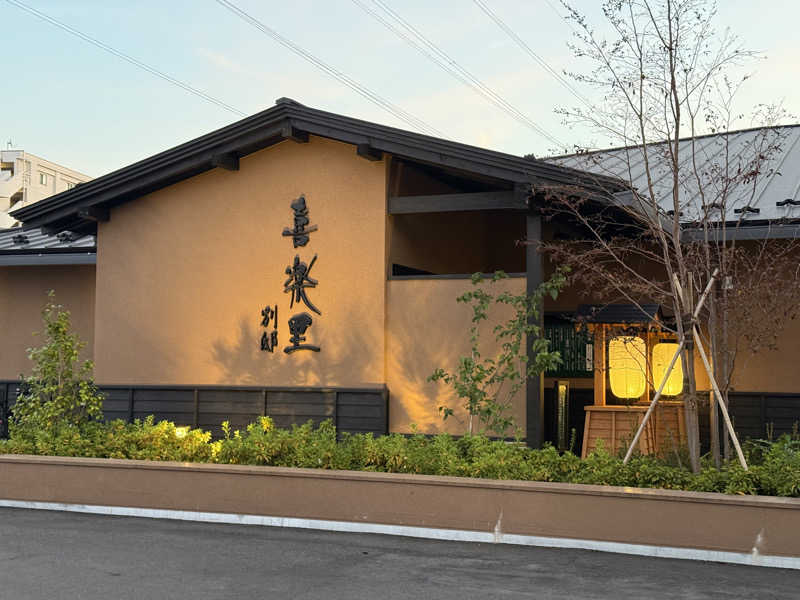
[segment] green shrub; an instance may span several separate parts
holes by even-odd
[[[9,425],[11,433],[17,437],[28,435],[36,438],[36,432],[66,425],[78,426],[101,418],[103,398],[92,381],[93,362],[87,360],[79,363],[79,355],[85,344],[71,331],[70,312],[54,302],[54,293],[50,290],[47,302],[42,312],[44,342],[41,347],[28,349],[28,355],[33,364],[31,376],[22,378],[21,393],[17,399]]]
[[[92,422],[77,426],[62,422],[47,429],[37,430],[26,430],[24,435],[14,435],[0,445],[0,451],[5,453],[152,460],[167,460],[187,462],[207,462],[213,459],[215,447],[211,440],[211,434],[202,430],[177,427],[171,422],[163,421],[156,424],[151,416],[143,421],[138,420],[130,424],[117,420],[110,423]]]
[[[445,434],[435,436],[394,434],[376,437],[371,434],[344,434],[338,439],[333,422],[327,421],[314,428],[311,422],[288,429],[275,428],[271,419],[264,417],[240,431],[232,431],[228,423],[223,423],[223,439],[212,441],[209,432],[177,426],[168,422],[156,423],[150,418],[130,424],[120,421],[105,423],[94,421],[78,425],[62,422],[47,429],[28,431],[23,435],[0,441],[0,453],[8,453],[199,462],[374,471],[381,472],[558,482],[699,491],[732,494],[759,494],[800,497],[800,439],[787,435],[776,441],[754,442],[748,446],[749,471],[742,469],[737,462],[726,463],[721,469],[714,468],[708,460],[698,475],[653,456],[636,455],[626,464],[600,447],[583,460],[570,452],[560,453],[551,445],[536,451],[521,444],[494,441],[480,434],[458,438]]]

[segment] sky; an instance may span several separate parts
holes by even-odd
[[[92,176],[99,176],[233,122],[240,117],[132,65],[24,11],[6,0],[0,0],[3,64],[0,88],[0,147],[22,149]],[[410,126],[324,73],[211,0],[22,0],[28,5],[250,115],[272,106],[277,98],[290,97],[309,106],[411,130]],[[370,16],[352,0],[234,0],[237,6],[346,75],[438,130],[449,139],[519,155],[530,153],[542,156],[559,150],[552,142],[525,126],[449,75]],[[515,43],[472,0],[382,0],[510,104],[566,146],[603,147],[603,138],[588,129],[565,125],[555,109],[575,102],[563,86]],[[741,90],[737,106],[746,114],[758,103],[781,102],[790,113],[800,116],[800,68],[796,25],[800,20],[800,3],[789,0],[722,0],[717,26],[737,32],[747,48],[762,51],[764,58],[747,67],[752,76]],[[556,0],[482,0],[556,71],[580,65],[566,45],[573,33]],[[598,0],[578,0],[573,4],[600,23]],[[593,101],[598,97],[591,89],[577,88]],[[373,8],[372,0],[360,0]]]

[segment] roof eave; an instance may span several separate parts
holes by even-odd
[[[80,217],[79,212],[99,205],[114,206],[215,168],[215,157],[230,153],[242,157],[282,141],[295,130],[356,145],[365,144],[379,151],[403,158],[485,175],[517,183],[531,183],[534,187],[547,186],[580,187],[593,196],[604,197],[625,188],[625,183],[616,179],[436,138],[309,108],[291,100],[282,99],[272,108],[81,185],[11,213],[27,229],[39,227],[91,231],[96,227],[95,223]]]

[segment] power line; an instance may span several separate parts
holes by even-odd
[[[545,1],[554,13],[561,19],[571,28],[574,33],[579,33],[577,29],[572,25],[570,17],[562,15],[550,0],[545,0]]]
[[[390,22],[383,18],[381,15],[359,0],[352,0],[356,5],[366,12],[376,20],[432,61],[449,74],[455,77],[468,86],[472,86],[468,80],[460,76],[457,72],[453,71],[433,54],[420,45],[412,38],[407,35],[401,30],[397,28]]]
[[[563,143],[549,133],[465,68],[396,12],[380,0],[371,0],[386,15],[405,30],[405,33],[399,29],[358,0],[353,0],[355,4],[448,73],[481,95],[496,106],[555,145],[563,147]]]
[[[593,107],[590,101],[576,90],[554,69],[541,57],[509,26],[481,0],[472,0],[476,5],[490,18],[537,63],[543,68],[574,96],[578,100],[591,110]],[[551,4],[551,8],[555,9]]]
[[[199,97],[239,116],[245,117],[245,113],[230,105],[209,95],[204,92],[170,76],[155,68],[108,45],[52,17],[17,0],[6,0],[11,4],[42,20],[54,25],[71,34],[150,73]]]
[[[417,39],[427,50],[423,49],[420,45],[410,40],[408,36],[399,33],[395,27],[388,25],[371,10],[366,11],[435,63],[461,82],[468,86],[518,121],[558,146],[564,146],[561,142],[541,127],[466,69],[437,45],[401,16],[380,0],[372,0],[375,5]],[[360,1],[356,3],[364,8]],[[431,57],[431,52],[437,57]]]
[[[442,133],[432,126],[384,98],[340,71],[334,68],[303,48],[264,24],[228,0],[215,0],[221,5],[243,20],[262,32],[338,81],[385,110],[397,118],[417,129],[443,137]]]

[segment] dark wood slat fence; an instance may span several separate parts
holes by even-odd
[[[210,430],[215,437],[221,435],[220,422],[229,420],[233,429],[240,429],[264,415],[272,417],[277,427],[286,427],[311,420],[317,424],[332,418],[339,431],[356,433],[371,432],[377,435],[388,433],[388,390],[384,388],[363,389],[353,388],[282,388],[215,386],[101,386],[106,396],[104,413],[107,420],[119,418],[128,421],[153,414],[157,420],[171,420],[180,425],[188,425]],[[742,438],[764,439],[770,434],[775,438],[785,433],[792,433],[800,424],[800,394],[775,394],[736,392],[730,394],[731,414],[737,431]],[[19,393],[19,381],[0,381],[0,437],[8,437],[8,413]],[[707,447],[708,430],[707,406],[701,412],[701,434]],[[578,411],[571,418],[571,426],[582,425]],[[585,399],[576,397],[575,406],[581,409]]]
[[[736,430],[743,438],[766,439],[770,433],[773,438],[795,431],[800,424],[800,394],[772,394],[736,392],[729,394],[730,412]]]
[[[221,422],[228,420],[232,429],[241,429],[261,416],[270,416],[278,427],[289,427],[293,424],[301,425],[309,420],[317,424],[329,418],[334,422],[339,432],[384,434],[388,432],[388,390],[384,388],[295,388],[208,386],[114,386],[99,386],[106,397],[104,404],[104,416],[106,420],[120,419],[130,422],[153,414],[157,421],[170,420],[181,426],[199,427],[211,431],[215,437],[221,436]],[[19,381],[0,381],[0,437],[7,437],[8,414],[19,394]]]

